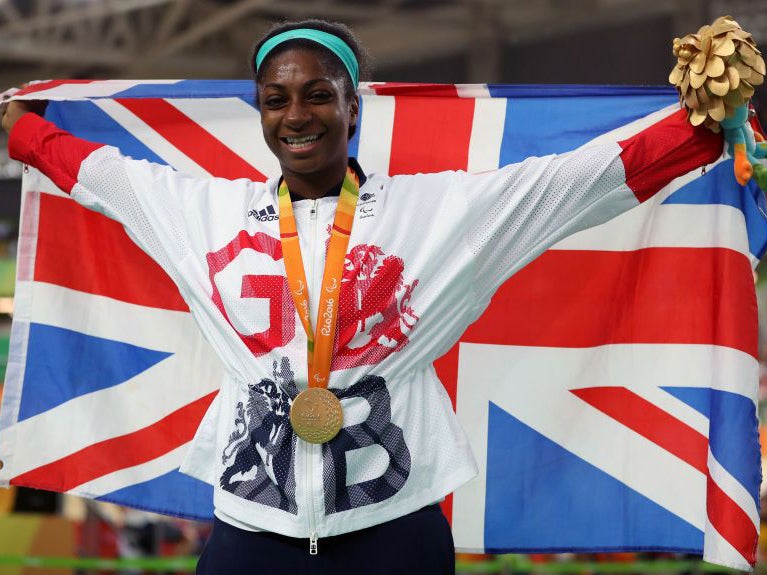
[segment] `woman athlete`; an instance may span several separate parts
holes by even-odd
[[[723,139],[709,130],[692,127],[681,110],[625,141],[594,146],[568,154],[536,158],[479,175],[456,172],[391,177],[368,172],[348,155],[348,142],[357,125],[359,108],[356,90],[365,51],[346,27],[322,21],[306,21],[275,26],[255,47],[253,63],[263,135],[283,174],[265,183],[192,178],[166,167],[124,157],[114,148],[75,138],[35,114],[35,104],[12,100],[3,116],[11,156],[39,168],[78,202],[121,222],[131,236],[173,278],[198,324],[226,366],[226,379],[200,426],[181,470],[214,485],[215,525],[196,571],[201,574],[454,574],[454,551],[450,529],[437,503],[476,474],[475,460],[432,364],[486,308],[495,290],[509,277],[557,241],[581,229],[601,223],[647,199],[674,178],[720,157]],[[279,218],[257,218],[258,213],[279,213]]]

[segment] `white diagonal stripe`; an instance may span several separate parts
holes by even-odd
[[[759,510],[753,497],[740,482],[737,481],[716,459],[709,449],[708,460],[709,473],[713,481],[734,501],[736,505],[746,513],[754,525],[754,529],[758,531],[760,525]]]
[[[101,109],[136,138],[177,170],[190,175],[201,177],[211,177],[210,173],[169,142],[144,121],[116,101],[108,99],[94,100],[93,103]]]
[[[752,572],[753,568],[748,563],[736,549],[709,523],[707,523],[704,536],[703,555],[702,560],[716,564],[730,567],[741,571]]]
[[[80,332],[88,335],[125,342],[134,345],[160,350],[182,349],[192,340],[203,338],[189,312],[167,310],[123,302],[112,298],[87,293],[43,282],[19,282],[24,291],[30,293],[35,305],[28,317],[30,321]],[[124,322],[115,321],[121,317],[125,318]]]

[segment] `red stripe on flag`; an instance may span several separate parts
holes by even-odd
[[[243,178],[263,182],[268,178],[197,123],[167,101],[153,98],[131,99],[117,99],[115,100],[146,123],[170,143],[208,172],[215,176],[231,179]],[[254,124],[253,129],[259,130],[260,126]]]
[[[757,357],[757,335],[756,304],[750,263],[744,254],[724,248],[648,248],[629,252],[611,252],[552,250],[546,252],[507,281],[495,295],[489,308],[462,336],[461,341],[476,343],[577,348],[620,343],[678,343],[719,345],[737,349]]]
[[[47,232],[38,236],[34,275],[34,280],[53,284],[91,294],[104,296],[133,304],[178,311],[188,311],[188,307],[181,297],[175,285],[165,272],[127,236],[122,226],[100,214],[87,210],[72,200],[47,194],[40,194],[39,229]]]
[[[145,463],[161,456],[191,440],[204,414],[217,392],[213,392],[175,411],[151,425],[128,434],[99,442],[58,460],[37,468],[11,479],[10,483],[63,492],[113,472]]]
[[[47,90],[65,85],[78,84],[87,84],[95,82],[97,80],[75,80],[55,80],[45,81],[29,85],[21,89],[15,96],[20,96]]]
[[[451,494],[446,495],[444,500],[440,504],[442,511],[446,518],[449,524],[452,526],[452,521],[453,499],[453,493],[449,493]]]
[[[717,485],[710,475],[707,479],[707,498],[706,502],[708,518],[711,524],[751,565],[755,565],[758,536],[756,528],[746,512],[736,503]]]
[[[456,86],[451,84],[411,83],[390,82],[386,83],[377,83],[370,86],[377,95],[412,96],[445,97],[452,98],[458,97]]]
[[[459,343],[456,343],[450,350],[434,362],[435,369],[452,402],[453,409],[455,412],[457,397],[457,378],[459,358]]]
[[[467,166],[475,102],[470,98],[458,98],[454,86],[444,86],[444,90],[451,90],[455,97],[435,98],[404,95],[396,97],[389,170],[390,175],[438,172],[446,170],[465,170]],[[437,155],[433,150],[440,150]]]
[[[704,474],[707,474],[708,439],[697,431],[645,399],[625,387],[592,387],[570,390],[573,394],[607,415],[671,453]]]

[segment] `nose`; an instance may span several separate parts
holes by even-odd
[[[293,99],[288,105],[284,119],[285,119],[285,124],[292,129],[299,130],[311,120],[311,113],[308,106],[300,99]]]

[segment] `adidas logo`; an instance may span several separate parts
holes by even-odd
[[[248,212],[248,217],[255,217],[256,220],[261,222],[274,221],[280,219],[272,205],[268,205],[265,209],[257,210],[253,209]]]

